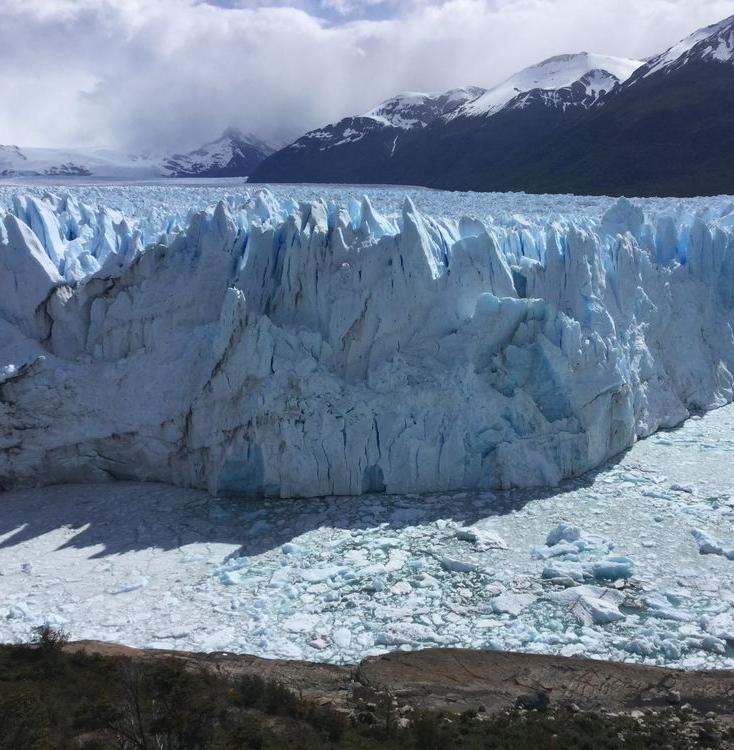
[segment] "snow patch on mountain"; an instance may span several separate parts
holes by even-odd
[[[565,111],[572,109],[583,108],[587,109],[597,102],[600,98],[614,89],[621,82],[614,75],[602,70],[593,70],[571,85],[558,89],[535,89],[519,95],[505,105],[504,110],[521,110],[526,109],[534,104],[539,103],[548,108]]]
[[[324,151],[360,141],[373,133],[381,133],[386,129],[396,129],[400,131],[409,131],[425,127],[483,93],[484,89],[473,87],[467,87],[434,94],[412,92],[402,93],[383,102],[363,115],[354,117],[349,117],[309,132],[286,148],[293,151],[309,148]],[[400,133],[392,140],[392,154],[394,152]]]
[[[668,72],[696,60],[734,63],[734,15],[719,22],[698,30],[674,45],[662,54],[652,58],[638,74],[634,79],[643,78],[662,71]]]
[[[423,93],[409,92],[400,94],[385,101],[365,114],[364,117],[374,119],[388,126],[404,129],[412,129],[418,127],[424,127],[440,117],[449,113],[484,94],[486,90],[478,87],[467,87],[454,89],[441,93]]]
[[[499,111],[519,95],[535,90],[553,91],[570,87],[593,72],[597,72],[594,77],[586,81],[585,86],[589,92],[609,86],[613,78],[621,82],[625,81],[642,65],[641,61],[582,52],[577,54],[570,54],[555,56],[527,68],[512,76],[502,83],[488,90],[484,94],[453,111],[452,117],[490,115]]]

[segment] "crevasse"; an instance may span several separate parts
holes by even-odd
[[[213,209],[169,220],[158,242],[145,245],[146,232],[111,209],[91,210],[70,198],[20,196],[0,222],[0,479],[3,486],[116,478],[154,480],[229,493],[295,497],[375,492],[424,493],[448,490],[552,485],[589,470],[655,430],[677,424],[694,411],[716,408],[734,399],[734,233],[730,215],[672,209],[649,215],[622,198],[602,215],[521,222],[433,219],[407,199],[398,217],[382,217],[366,198],[345,208],[331,202],[281,203],[265,190],[242,205],[222,201]]]

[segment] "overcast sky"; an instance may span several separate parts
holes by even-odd
[[[521,68],[555,54],[583,50],[634,58],[646,57],[664,49],[697,28],[734,14],[734,0],[293,0],[0,0],[0,142],[29,146],[107,145],[118,148],[163,150],[196,146],[215,137],[230,124],[266,138],[287,138],[340,117],[365,111],[386,97],[403,90],[433,91],[469,84],[489,87]]]

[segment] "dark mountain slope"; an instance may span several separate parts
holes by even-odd
[[[372,112],[314,132],[265,160],[253,174],[254,181],[317,181],[424,185],[438,188],[463,190],[678,196],[734,193],[734,16],[696,32],[632,72],[635,61],[581,54],[551,57],[450,111],[435,116],[420,127],[407,128],[400,121],[377,123]]]
[[[561,132],[554,133],[519,156],[513,165],[504,165],[497,171],[488,169],[477,176],[475,183],[490,189],[519,189],[535,192],[571,192],[575,193],[680,196],[734,193],[734,66],[727,63],[700,60],[691,62],[676,69],[638,78],[608,98],[604,105],[585,114]]]

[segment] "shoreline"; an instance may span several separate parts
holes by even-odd
[[[127,656],[134,660],[181,660],[190,666],[211,669],[236,677],[254,675],[277,682],[311,700],[328,703],[346,711],[360,701],[365,690],[377,696],[386,694],[417,710],[461,712],[482,707],[491,714],[537,700],[551,708],[574,705],[583,711],[606,710],[628,712],[645,708],[659,710],[688,704],[701,713],[714,712],[734,725],[734,669],[690,670],[582,658],[500,651],[480,651],[469,649],[430,649],[408,652],[393,652],[365,658],[355,665],[339,665],[295,660],[269,659],[252,655],[221,652],[208,653],[136,648],[99,641],[72,641],[65,646],[65,650],[103,656]]]

